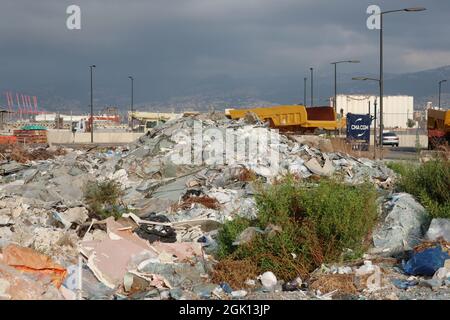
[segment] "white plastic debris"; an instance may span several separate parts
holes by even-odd
[[[260,280],[265,289],[271,290],[275,287],[277,283],[277,279],[275,275],[271,272],[269,271],[264,273],[258,277],[258,280]]]
[[[357,276],[361,276],[373,273],[375,270],[374,266],[373,266],[371,261],[367,260],[365,262],[364,260],[364,265],[359,268],[355,271],[355,273]]]
[[[239,291],[235,291],[231,292],[231,296],[234,298],[243,298],[247,295],[247,291],[243,290],[237,290]]]

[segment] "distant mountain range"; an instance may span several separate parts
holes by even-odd
[[[161,87],[156,87],[155,91],[160,94],[156,97],[149,92],[147,97],[143,90],[136,95],[140,97],[135,104],[135,109],[146,110],[169,111],[195,110],[204,111],[213,109],[218,110],[233,107],[244,107],[265,106],[275,104],[294,104],[303,103],[303,75],[277,77],[237,79],[231,76],[218,76],[177,83],[175,88]],[[449,79],[449,83],[443,84],[442,97],[442,106],[450,106],[450,66],[406,74],[385,74],[385,95],[412,95],[415,99],[415,110],[423,110],[429,100],[436,106],[438,99],[438,80]],[[84,88],[64,87],[60,83],[58,88],[48,87],[44,89],[31,90],[31,94],[39,96],[41,105],[48,111],[55,111],[63,113],[85,113],[89,111],[89,92]],[[365,76],[377,78],[378,75],[364,74],[346,74],[340,73],[338,82],[339,94],[378,94],[378,83],[369,81],[353,81],[351,77],[360,76]],[[99,86],[95,93],[95,106],[97,111],[106,106],[118,106],[123,113],[129,108],[129,94],[123,94],[123,87],[119,90],[112,88],[104,89]],[[333,73],[329,72],[315,75],[315,105],[329,105],[329,99],[334,93]],[[0,103],[4,107],[7,103],[3,94]],[[307,103],[310,104],[309,87],[308,81],[307,98]],[[0,88],[1,92],[9,89]]]

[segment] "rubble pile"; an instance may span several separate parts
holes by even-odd
[[[53,156],[46,159],[38,157],[22,164],[5,160],[0,163],[0,247],[3,254],[0,258],[0,296],[13,299],[29,298],[82,299],[182,299],[221,299],[244,298],[249,292],[223,284],[212,284],[210,277],[215,262],[211,254],[216,247],[215,237],[221,224],[238,216],[254,220],[257,216],[252,179],[257,178],[269,184],[275,182],[278,177],[289,173],[301,178],[339,176],[347,183],[358,184],[368,179],[381,189],[389,192],[396,175],[381,163],[366,159],[359,159],[337,152],[324,152],[302,140],[280,134],[259,123],[251,124],[223,119],[214,120],[189,117],[167,122],[126,147],[101,152],[95,149],[82,151],[52,152]],[[395,207],[386,217],[387,224],[374,235],[375,248],[385,255],[400,252],[418,245],[426,232],[423,207],[403,208],[406,212],[396,211]],[[120,218],[99,219],[90,212],[84,198],[86,185],[112,179],[119,183],[123,192]],[[35,250],[26,255],[44,255],[65,274],[62,284],[52,287],[52,274],[43,274],[37,282],[27,272],[21,272],[5,258],[5,249],[14,244],[17,250]],[[292,284],[282,284],[268,274],[259,279],[247,279],[255,291],[284,291],[307,290],[307,283],[300,280]],[[236,151],[253,137],[267,136],[269,142],[258,144],[257,153],[243,158],[229,158],[225,151]],[[448,226],[438,220],[428,234],[430,238],[448,231]],[[349,282],[348,270],[344,270],[346,285],[342,285],[356,295],[359,287]],[[395,220],[409,214],[411,208],[414,212],[408,227]],[[313,289],[312,298],[325,298],[333,291],[322,292]],[[313,288],[324,282],[331,288],[333,281],[319,278]],[[222,148],[216,148],[219,134],[226,138]],[[381,274],[380,268],[366,264],[362,267]],[[398,227],[405,231],[398,236],[389,230]],[[202,128],[203,135],[198,140],[195,131]],[[276,164],[271,160],[274,155],[278,156]],[[270,289],[263,282],[271,282]],[[26,285],[34,281],[33,287]]]

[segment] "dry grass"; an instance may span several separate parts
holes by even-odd
[[[246,168],[242,168],[238,176],[238,180],[244,182],[248,182],[255,181],[256,177],[257,177],[255,172]]]
[[[249,259],[237,260],[226,259],[219,262],[215,267],[212,276],[212,282],[217,283],[226,282],[235,290],[247,288],[244,282],[248,279],[255,279],[258,275],[258,269],[253,262]]]
[[[358,291],[354,283],[354,279],[353,275],[343,274],[324,274],[315,276],[310,281],[310,289],[315,290],[319,290],[323,294],[329,293],[335,291],[340,294],[356,294]]]
[[[423,242],[419,245],[414,248],[414,251],[417,252],[421,252],[425,250],[426,249],[434,247],[437,245],[440,245],[442,249],[450,253],[450,242],[445,241],[442,237],[434,241],[425,241]]]
[[[43,147],[33,149],[27,148],[21,145],[16,144],[14,145],[4,145],[0,146],[0,152],[5,158],[21,163],[26,163],[30,161],[45,160],[52,159],[57,156],[66,154],[66,150],[59,148],[53,151]]]
[[[184,210],[191,208],[194,203],[198,203],[210,209],[217,210],[221,208],[220,204],[217,199],[207,196],[190,196],[184,200],[179,204],[172,206],[172,211],[175,212],[181,209]]]

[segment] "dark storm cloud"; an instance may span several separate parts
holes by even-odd
[[[245,79],[253,79],[306,73],[310,66],[315,66],[319,72],[329,73],[329,62],[339,59],[360,59],[362,64],[345,66],[347,71],[376,72],[378,52],[378,32],[366,29],[366,9],[371,4],[379,4],[384,10],[415,6],[426,6],[429,11],[422,13],[394,14],[386,18],[386,67],[389,72],[407,72],[450,64],[450,44],[446,39],[450,31],[448,20],[450,2],[441,0],[413,1],[400,0],[380,1],[356,0],[119,0],[2,0],[0,13],[1,73],[1,88],[16,88],[55,87],[69,95],[76,95],[87,90],[86,79],[89,64],[97,63],[96,78],[104,89],[123,91],[126,87],[128,74],[133,74],[137,78],[144,100],[159,97],[155,92],[176,96],[193,81],[219,75]],[[82,30],[69,32],[65,26],[67,16],[65,10],[70,3],[80,5],[82,12]]]

